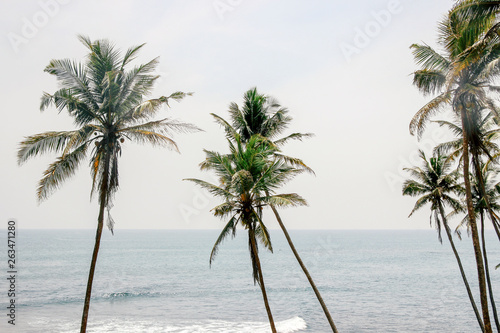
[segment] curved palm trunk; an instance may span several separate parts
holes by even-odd
[[[492,333],[491,324],[489,314],[487,294],[484,265],[482,257],[482,254],[476,222],[474,217],[474,213],[469,175],[469,145],[467,132],[468,124],[466,111],[464,106],[460,106],[461,115],[463,139],[463,157],[464,179],[466,194],[466,198],[467,208],[472,237],[474,252],[477,266],[480,297],[485,333]]]
[[[273,333],[277,333],[274,322],[270,307],[268,301],[267,295],[263,278],[262,271],[259,258],[255,239],[255,235],[254,231],[251,226],[249,229],[249,235],[251,247],[255,260],[256,265],[258,270],[259,279],[259,283],[264,301],[265,305],[272,332]]]
[[[279,214],[274,205],[270,205],[281,228],[294,255],[307,278],[318,300],[319,301],[327,319],[334,333],[338,333],[338,332],[332,318],[326,305],[323,300],[321,295],[308,271],[300,257],[288,233],[286,228],[283,223]]]
[[[104,212],[106,204],[107,199],[108,185],[109,161],[109,156],[107,156],[105,162],[105,168],[101,185],[99,199],[100,203],[100,207],[98,219],[98,224],[96,234],[96,238],[91,262],[87,286],[82,317],[81,328],[80,333],[85,333],[86,331],[88,315],[92,290],[93,279],[100,245],[101,236],[103,228]]]
[[[462,265],[461,260],[454,244],[451,232],[449,228],[442,204],[440,201],[439,206],[440,214],[444,224],[446,233],[458,264],[463,281],[466,288],[469,299],[479,325],[483,333],[485,331],[483,323],[481,319],[481,316],[478,310],[475,302],[464,270]]]
[[[488,288],[492,310],[494,317],[495,323],[497,330],[497,332],[500,332],[500,326],[498,317],[495,303],[493,293],[490,276],[487,256],[485,239],[484,222],[484,215],[482,210],[481,213],[481,237],[483,252],[485,268],[486,273],[486,277]]]

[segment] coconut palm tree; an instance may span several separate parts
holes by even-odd
[[[240,136],[235,133],[234,141],[228,140],[231,152],[230,154],[224,155],[210,151],[205,151],[206,159],[200,165],[202,170],[213,170],[219,179],[219,184],[213,184],[197,179],[187,179],[206,189],[215,196],[221,198],[224,202],[212,209],[214,215],[229,220],[216,241],[210,256],[210,264],[214,260],[220,245],[227,236],[236,234],[237,226],[240,225],[247,230],[249,239],[249,249],[252,263],[254,283],[258,283],[261,289],[272,332],[276,331],[270,307],[268,301],[259,257],[257,241],[272,252],[271,239],[267,228],[263,221],[262,211],[265,206],[272,205],[279,207],[306,205],[306,201],[296,193],[267,195],[303,171],[290,166],[285,162],[273,157],[277,150],[268,140],[258,135],[252,135],[244,145]]]
[[[404,168],[412,177],[403,183],[402,195],[407,195],[415,197],[419,197],[409,217],[416,211],[423,207],[427,204],[431,204],[431,224],[433,221],[438,232],[439,241],[442,243],[441,230],[444,229],[455,257],[474,312],[479,325],[484,333],[484,325],[474,300],[461,260],[454,244],[451,232],[444,209],[445,204],[449,206],[455,211],[464,211],[459,201],[450,194],[463,195],[463,190],[461,186],[458,182],[459,174],[457,170],[449,172],[451,165],[447,156],[436,154],[428,160],[423,152],[420,150],[420,156],[423,162],[422,167]]]
[[[198,130],[195,126],[168,119],[152,120],[158,111],[171,100],[181,100],[188,94],[179,92],[153,99],[145,100],[144,96],[150,93],[157,76],[152,74],[158,63],[157,58],[129,70],[129,65],[144,44],[128,49],[122,57],[108,40],[91,41],[88,37],[80,36],[80,40],[90,52],[84,63],[79,63],[66,59],[52,60],[44,72],[54,75],[62,87],[53,94],[44,93],[41,100],[41,111],[53,105],[60,111],[66,110],[74,120],[77,129],[69,131],[52,131],[30,136],[20,143],[18,154],[18,161],[20,165],[29,159],[48,152],[60,153],[59,157],[48,167],[39,183],[37,196],[41,202],[62,185],[65,180],[74,175],[80,163],[89,155],[92,180],[92,195],[98,194],[99,210],[95,243],[89,273],[81,324],[81,332],[85,332],[86,328],[94,275],[104,220],[107,214],[107,226],[112,232],[114,222],[110,214],[113,197],[119,185],[118,161],[122,151],[122,145],[127,141],[150,144],[168,148],[178,151],[177,144],[170,138],[172,131],[182,132]]]
[[[474,125],[474,131],[472,132],[471,141],[476,142],[469,147],[478,147],[479,152],[471,152],[474,178],[472,192],[475,185],[477,190],[482,190],[484,186],[484,182],[483,177],[485,174],[483,170],[489,163],[484,166],[480,160],[483,156],[490,161],[499,159],[500,149],[496,141],[500,135],[500,129],[494,120],[494,114],[490,112],[483,116],[481,111],[479,111],[478,123]],[[441,154],[448,155],[450,160],[461,159],[463,151],[463,132],[459,123],[439,120],[441,121],[436,121],[440,126],[448,128],[457,137],[454,140],[439,144],[434,149]],[[494,213],[490,206],[495,204],[489,200],[493,197],[480,195],[483,199],[486,209],[489,214],[495,231],[500,241],[500,222],[494,217]],[[476,196],[472,193],[474,202]],[[486,194],[486,189],[483,190]]]
[[[484,214],[488,214],[498,238],[500,239],[500,221],[496,213],[499,207],[496,201],[498,197],[495,193],[495,189],[489,182],[493,173],[498,173],[492,168],[490,163],[485,164],[480,159],[484,157],[489,161],[496,160],[499,155],[500,149],[495,142],[500,133],[498,126],[494,120],[494,114],[490,111],[483,117],[481,109],[479,116],[472,132],[471,140],[476,143],[470,147],[479,147],[479,153],[472,152],[473,167],[472,186],[471,190],[475,215],[475,220],[480,215],[481,229],[481,240],[486,279],[493,314],[497,329],[500,333],[500,324],[493,295],[488,265],[488,261],[484,236]],[[451,141],[439,144],[434,150],[440,154],[452,153],[447,157],[451,160],[461,158],[463,150],[463,132],[460,124],[447,121],[436,121],[440,125],[448,128],[455,134],[457,138]],[[461,225],[468,225],[469,217],[467,213]]]
[[[480,181],[477,176],[472,176],[472,191],[474,207],[476,218],[479,216],[481,231],[480,235],[486,274],[486,278],[491,305],[497,331],[500,331],[500,324],[495,303],[489,270],[488,260],[486,248],[484,220],[487,213],[493,221],[493,225],[497,225],[499,221],[498,213],[500,210],[500,204],[498,204],[498,199],[500,199],[500,183],[493,180],[499,175],[500,171],[492,166],[492,164],[485,165],[481,164],[482,167],[480,171],[482,175],[482,180]],[[459,228],[466,226],[468,231],[470,231],[469,224],[469,219],[467,214],[457,228],[458,235],[460,236]],[[481,181],[484,181],[485,190],[482,189]]]
[[[470,220],[472,239],[477,268],[482,312],[486,332],[491,332],[491,325],[489,315],[484,265],[476,222],[474,218],[470,179],[469,180],[470,151],[477,161],[480,148],[473,139],[480,110],[487,109],[493,112],[498,117],[498,110],[493,100],[487,92],[499,90],[493,83],[500,71],[498,59],[500,55],[500,44],[496,35],[490,31],[494,26],[495,18],[493,14],[484,17],[481,24],[472,24],[464,19],[458,19],[453,10],[463,2],[459,1],[449,13],[447,17],[440,22],[439,29],[439,44],[446,51],[442,55],[426,44],[415,44],[411,46],[416,61],[422,68],[414,73],[413,83],[426,95],[437,94],[434,98],[417,112],[410,124],[410,133],[421,136],[430,117],[448,105],[460,119],[463,132],[463,150],[462,159],[467,208]]]
[[[269,96],[258,93],[257,88],[253,88],[244,93],[244,100],[241,108],[234,102],[230,104],[229,109],[231,120],[231,124],[218,115],[212,114],[218,123],[224,127],[228,138],[233,139],[235,133],[239,134],[244,143],[253,135],[258,134],[272,141],[276,145],[281,147],[291,140],[300,140],[313,136],[309,133],[294,133],[284,137],[278,138],[289,125],[293,118],[288,115],[288,110],[280,105],[277,100]],[[295,257],[309,282],[323,310],[333,332],[338,333],[337,329],[326,305],[311,276],[294,245],[292,240],[275,206],[269,205],[275,216]],[[305,164],[302,160],[281,154],[277,152],[272,158],[278,157],[294,166],[314,174],[314,171]]]

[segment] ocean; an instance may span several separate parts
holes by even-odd
[[[212,332],[270,332],[259,286],[253,284],[246,231],[240,229],[236,238],[226,240],[210,268],[209,255],[219,231],[131,230],[115,229],[115,236],[104,230],[95,276],[87,332],[167,332],[171,333]],[[290,234],[325,301],[340,333],[379,332],[480,332],[466,294],[456,262],[446,238],[440,245],[435,231],[304,231],[292,230]],[[0,296],[3,311],[0,332],[78,332],[95,232],[91,230],[21,230],[16,233],[16,326],[7,323],[7,256],[6,231],[1,231],[0,254],[4,259]],[[274,254],[260,248],[263,274],[273,315],[279,332],[330,332],[328,323],[314,294],[280,231],[271,229]],[[471,240],[465,236],[463,240],[456,242],[477,301],[477,285]],[[493,269],[500,259],[499,243],[493,232],[488,232],[489,254],[494,293],[500,295],[500,270]]]

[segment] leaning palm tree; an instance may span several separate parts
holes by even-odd
[[[414,207],[409,216],[427,204],[431,204],[431,224],[433,220],[438,233],[439,240],[442,244],[441,230],[444,228],[454,254],[473,309],[479,325],[484,333],[484,325],[474,300],[461,260],[454,244],[452,235],[444,209],[445,204],[449,206],[455,211],[463,211],[460,201],[449,195],[452,194],[463,195],[462,185],[458,183],[459,175],[457,170],[449,172],[451,166],[446,156],[437,154],[428,160],[423,152],[420,150],[420,156],[423,161],[423,167],[404,168],[412,177],[404,182],[402,191],[404,195],[419,197]]]
[[[484,215],[488,214],[491,222],[499,240],[500,238],[500,221],[495,211],[498,207],[496,201],[497,197],[493,195],[494,191],[488,183],[491,173],[487,168],[489,164],[485,165],[481,160],[483,157],[491,161],[497,160],[500,150],[496,142],[500,133],[498,126],[495,121],[494,112],[488,112],[485,117],[482,114],[484,110],[479,110],[476,122],[470,132],[470,145],[472,165],[473,172],[471,176],[472,181],[471,186],[471,190],[473,205],[475,212],[474,220],[480,217],[481,229],[480,235],[481,241],[486,280],[491,308],[497,330],[500,333],[500,323],[495,303],[488,264],[488,257],[486,251],[486,245],[484,237]],[[452,160],[462,157],[463,151],[463,131],[461,125],[448,121],[437,121],[441,126],[445,126],[453,132],[457,138],[451,141],[439,144],[434,150],[444,154],[450,153],[448,158]],[[469,225],[469,214],[466,214],[461,225]]]
[[[262,211],[265,206],[272,205],[280,207],[306,205],[306,201],[297,194],[268,194],[281,186],[302,171],[288,165],[287,163],[273,157],[277,150],[268,140],[258,135],[252,135],[244,145],[239,135],[235,134],[234,141],[228,140],[231,152],[230,154],[224,155],[210,151],[206,151],[206,159],[200,165],[202,170],[213,170],[219,179],[219,184],[213,184],[197,179],[187,179],[206,189],[215,196],[225,201],[211,210],[217,217],[229,219],[215,243],[210,256],[210,264],[214,260],[220,245],[227,236],[236,234],[237,226],[240,225],[248,231],[250,253],[253,271],[254,282],[260,286],[272,332],[276,331],[270,307],[268,301],[258,251],[257,239],[265,247],[272,252],[272,246],[268,230],[263,221]]]
[[[288,110],[280,105],[277,100],[269,96],[258,93],[257,88],[253,88],[244,93],[244,100],[241,108],[234,102],[230,104],[229,109],[231,120],[231,124],[218,115],[212,114],[215,118],[217,122],[223,126],[229,139],[234,139],[234,133],[238,134],[244,143],[253,135],[258,134],[272,141],[276,145],[281,147],[291,140],[300,140],[313,136],[309,133],[294,133],[284,137],[278,138],[288,126],[293,119],[288,115]],[[275,206],[269,205],[275,216],[295,257],[307,278],[323,310],[333,332],[338,333],[337,329],[326,305],[311,276],[294,245],[292,240]],[[306,165],[302,160],[284,155],[277,151],[272,158],[279,158],[289,163],[294,166],[314,174],[313,170]]]
[[[488,260],[486,248],[485,231],[484,221],[487,212],[495,227],[499,221],[498,212],[500,212],[500,205],[498,201],[500,198],[500,183],[495,181],[494,178],[497,177],[500,171],[492,166],[492,164],[485,165],[481,164],[482,167],[480,171],[482,176],[481,182],[476,175],[472,177],[472,192],[474,207],[474,211],[480,222],[481,230],[480,234],[486,273],[486,278],[491,305],[497,330],[500,331],[500,324],[495,303],[489,270]],[[466,215],[456,230],[460,237],[460,228],[466,226],[469,233],[470,230],[469,225],[469,217]],[[482,185],[484,185],[484,193]]]
[[[44,200],[62,184],[65,180],[74,175],[80,163],[89,155],[92,180],[92,188],[91,195],[98,194],[99,210],[95,243],[90,268],[81,323],[81,333],[86,331],[94,274],[105,216],[107,214],[107,225],[112,233],[114,222],[110,214],[113,197],[119,186],[118,162],[125,140],[165,147],[178,151],[177,144],[170,138],[172,131],[182,132],[199,130],[194,126],[165,118],[158,120],[152,120],[164,104],[168,105],[168,100],[180,100],[189,94],[179,92],[153,99],[145,100],[144,96],[150,93],[157,76],[152,74],[158,63],[157,58],[128,70],[128,65],[135,57],[144,44],[128,49],[122,57],[108,40],[91,41],[88,37],[79,36],[80,41],[89,49],[89,54],[85,63],[79,63],[69,60],[52,60],[44,70],[56,77],[62,87],[53,94],[44,93],[41,100],[41,111],[53,105],[60,111],[66,110],[74,120],[77,129],[70,131],[52,131],[30,136],[20,143],[18,154],[18,161],[20,165],[29,159],[48,152],[61,153],[56,161],[49,166],[39,183],[37,194],[39,201]]]
[[[472,240],[477,269],[482,312],[485,329],[487,333],[492,332],[489,314],[484,264],[482,256],[477,225],[474,218],[469,169],[470,160],[469,151],[477,161],[480,148],[473,139],[480,110],[487,109],[495,113],[496,117],[500,119],[495,103],[488,93],[490,91],[497,91],[498,87],[493,84],[500,71],[498,59],[500,55],[500,44],[495,31],[495,15],[491,14],[482,18],[481,24],[473,24],[465,18],[458,19],[453,10],[468,0],[458,2],[445,18],[440,22],[439,29],[440,36],[439,43],[445,52],[440,54],[426,44],[415,44],[411,46],[416,61],[422,68],[414,73],[413,83],[426,95],[431,94],[437,94],[434,98],[417,112],[410,124],[410,132],[421,136],[430,117],[446,106],[450,106],[455,114],[460,118],[463,131],[463,150],[462,159],[467,208],[470,220]]]

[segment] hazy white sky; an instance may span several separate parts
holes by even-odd
[[[192,184],[181,179],[192,177],[210,180],[210,174],[199,172],[198,165],[204,158],[203,149],[226,151],[223,132],[210,118],[211,111],[227,118],[227,107],[230,102],[241,103],[243,93],[252,86],[276,98],[295,117],[289,132],[314,132],[316,136],[309,140],[290,144],[285,150],[287,154],[303,158],[316,172],[316,176],[302,175],[287,185],[282,192],[296,192],[308,199],[309,207],[289,209],[283,212],[285,223],[294,229],[403,229],[428,228],[428,210],[407,219],[415,199],[401,196],[401,168],[416,157],[417,140],[408,133],[409,120],[426,101],[411,84],[410,73],[416,69],[408,46],[422,41],[435,46],[437,22],[454,3],[448,0],[382,0],[338,1],[260,0],[134,1],[32,0],[0,2],[1,45],[3,118],[1,125],[0,221],[16,218],[20,228],[95,228],[98,209],[96,201],[90,202],[90,173],[87,163],[48,200],[38,205],[35,196],[37,183],[46,167],[57,156],[47,155],[18,167],[16,161],[17,144],[26,136],[48,130],[68,130],[73,128],[72,120],[64,113],[58,114],[54,109],[39,112],[39,102],[43,91],[54,92],[57,87],[54,78],[42,71],[51,59],[69,58],[82,60],[86,50],[75,37],[80,33],[93,39],[108,38],[123,50],[136,44],[147,43],[137,62],[142,63],[160,55],[159,73],[162,77],[151,97],[167,95],[176,90],[193,91],[195,95],[163,111],[171,117],[191,122],[204,129],[203,133],[175,136],[182,153],[130,144],[125,147],[121,160],[121,185],[112,211],[117,229],[142,228],[219,228],[223,224],[208,211],[218,203]],[[431,128],[423,140],[424,147],[440,140],[440,131]],[[270,215],[266,222],[271,228],[278,227]]]

